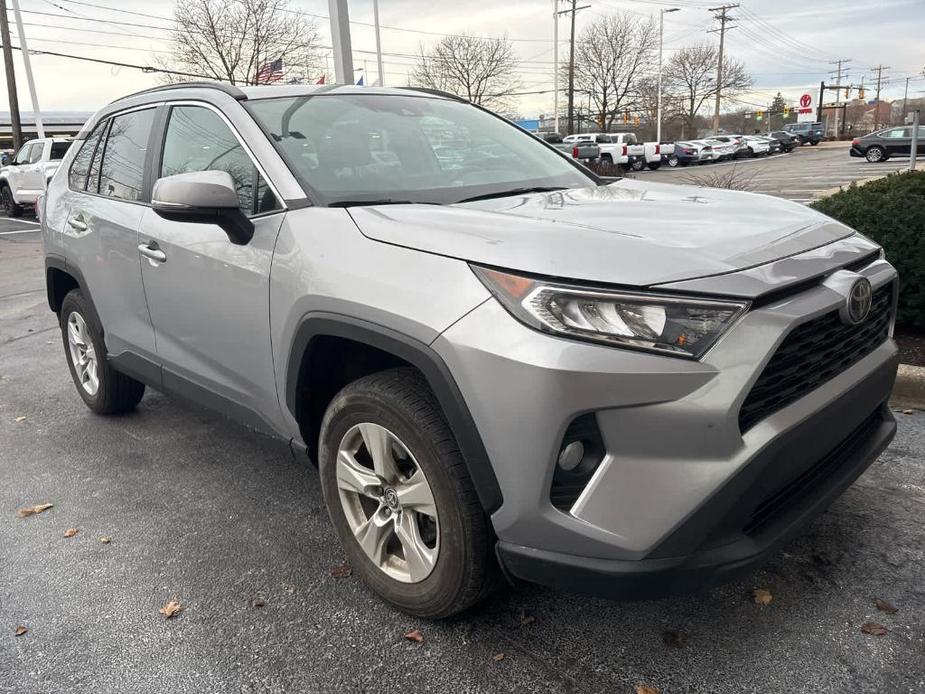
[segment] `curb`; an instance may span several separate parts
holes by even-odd
[[[892,405],[914,409],[925,410],[925,367],[918,367],[900,363],[890,401]]]

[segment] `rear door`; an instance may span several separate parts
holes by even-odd
[[[270,342],[269,291],[270,266],[275,243],[284,215],[281,200],[230,123],[216,108],[199,103],[179,103],[169,106],[155,178],[196,171],[219,170],[228,172],[235,182],[242,209],[255,225],[254,238],[246,245],[233,245],[222,228],[211,222],[182,222],[165,219],[152,212],[144,218],[139,243],[162,254],[163,261],[145,257],[141,261],[145,292],[155,332],[164,385],[226,412],[252,425],[272,431],[280,416]]]
[[[69,254],[67,261],[80,269],[103,325],[108,354],[115,356],[131,353],[154,359],[154,334],[148,314],[141,280],[138,247],[138,231],[150,204],[150,181],[145,172],[157,107],[150,106],[113,115],[97,126],[83,144],[68,172],[68,192],[60,204],[68,207],[59,231],[71,238],[65,244]]]

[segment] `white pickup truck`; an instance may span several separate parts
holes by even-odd
[[[0,169],[0,206],[8,217],[20,217],[27,208],[34,208],[37,199],[45,190],[48,182],[57,170],[58,166],[71,144],[70,140],[58,138],[47,138],[27,141],[19,150],[8,165]]]
[[[673,144],[665,144],[654,142],[640,143],[634,133],[584,133],[567,136],[562,140],[566,143],[588,141],[597,143],[601,150],[600,159],[603,164],[620,165],[637,171],[647,167],[655,171],[673,152],[674,148]]]

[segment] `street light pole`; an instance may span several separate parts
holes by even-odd
[[[661,143],[662,109],[662,81],[663,59],[663,41],[664,13],[680,11],[680,8],[669,8],[667,9],[660,9],[659,26],[659,43],[658,62],[657,85],[657,130],[656,141]]]
[[[558,56],[559,52],[558,31],[558,0],[553,0],[554,12],[553,10],[554,30],[554,132],[560,133],[559,126],[559,60]]]
[[[44,138],[45,136],[41,112],[39,107],[29,52],[20,11],[18,0],[11,0],[22,55],[32,104],[34,117],[37,133],[39,138]]]
[[[329,14],[330,18],[335,74],[335,82],[342,84],[353,84],[354,76],[349,18],[347,0],[329,0]]]
[[[378,5],[378,0],[373,0],[375,35],[377,59],[378,81],[378,86],[384,86],[384,76],[382,54],[380,32],[379,12]]]

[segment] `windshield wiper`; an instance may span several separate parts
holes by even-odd
[[[388,199],[358,200],[340,200],[329,203],[328,207],[344,207],[365,206],[388,205],[412,204],[438,205],[442,203],[427,201],[419,201],[395,199]]]
[[[518,195],[522,194],[550,192],[567,189],[563,186],[540,186],[538,187],[525,187],[487,193],[466,198],[457,201],[457,203],[462,203]]]

